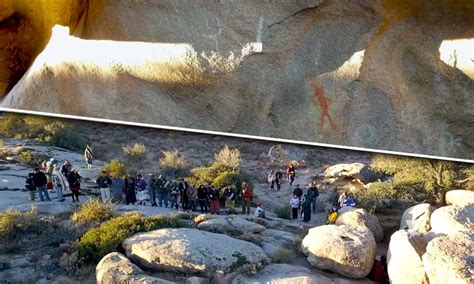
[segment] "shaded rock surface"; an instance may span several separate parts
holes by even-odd
[[[377,217],[374,215],[368,212],[364,209],[355,209],[357,210],[350,211],[340,215],[336,221],[336,225],[358,226],[367,227],[371,231],[375,238],[376,242],[381,242],[384,237],[384,232]]]
[[[291,250],[292,248],[295,237],[295,234],[286,231],[273,229],[268,229],[261,234],[262,238],[261,247],[270,258],[274,256],[278,251],[285,250]]]
[[[421,258],[425,250],[425,242],[422,235],[418,233],[410,233],[404,230],[400,230],[391,235],[387,257],[388,265],[388,272],[391,283],[397,284],[424,283],[429,283],[423,265],[422,258]]]
[[[312,265],[319,268],[333,271],[345,276],[356,278],[363,278],[370,272],[375,255],[376,244],[373,235],[368,228],[360,227],[354,227],[343,225],[339,226],[333,225],[325,225],[310,229],[308,233],[302,241],[302,250],[304,254],[308,256],[307,259]]]
[[[426,252],[423,256],[423,264],[431,284],[454,283],[473,283],[474,279],[474,238],[472,235],[460,234],[453,234],[455,235],[444,236],[436,238],[429,242],[426,249]]]
[[[227,273],[235,270],[246,264],[258,266],[268,261],[267,256],[261,248],[251,243],[235,239],[226,235],[207,232],[202,230],[182,228],[183,229],[162,229],[135,235],[125,240],[122,244],[128,257],[143,268],[174,272],[205,273],[213,273],[218,270]]]
[[[48,1],[7,0],[2,2],[0,20],[4,28],[0,34],[0,94],[8,94],[0,105],[7,107],[201,129],[329,143],[335,144],[473,159],[473,128],[471,124],[474,83],[471,73],[460,67],[463,60],[473,65],[458,48],[439,55],[442,42],[473,38],[473,6],[470,1],[447,0],[440,4],[430,1],[417,0],[400,4],[395,1],[329,1],[313,0],[273,2],[269,1],[179,2],[167,0],[152,3],[127,0],[88,1],[84,0]],[[175,51],[187,45],[196,54],[216,52],[221,63],[214,67],[204,58],[203,68],[180,69],[180,64],[161,64],[160,58],[171,43]],[[38,57],[49,40],[54,23],[69,26],[74,37],[53,38]],[[133,61],[116,50],[130,53],[145,60]],[[147,59],[142,47],[155,49]],[[440,56],[452,57],[451,62]],[[101,108],[105,103],[114,107]],[[234,57],[229,59],[229,52],[234,52]],[[287,117],[292,112],[300,115]]]

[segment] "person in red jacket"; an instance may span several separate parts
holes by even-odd
[[[253,194],[252,190],[249,185],[244,182],[242,184],[242,188],[243,210],[243,214],[250,214],[250,209],[251,203],[253,199]]]
[[[387,260],[386,258],[383,254],[380,259],[380,260],[375,259],[371,270],[368,276],[366,277],[378,283],[382,283],[384,284],[389,283],[389,280],[387,268]]]

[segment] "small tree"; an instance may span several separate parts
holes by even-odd
[[[220,152],[214,155],[214,162],[218,164],[221,164],[234,170],[240,166],[241,160],[241,154],[239,149],[230,149],[226,144],[223,149],[220,150]]]
[[[415,158],[384,155],[376,155],[373,160],[371,165],[374,170],[390,174],[394,176],[394,186],[401,185],[422,185],[426,192],[434,195],[437,205],[443,205],[445,202],[445,193],[453,187],[456,167],[455,162],[436,160],[432,160]]]
[[[147,150],[146,146],[144,144],[140,143],[134,143],[134,144],[122,146],[122,150],[126,158],[126,161],[134,166],[138,166],[142,164],[146,158]]]
[[[174,176],[179,175],[183,175],[188,171],[189,167],[189,163],[185,157],[178,152],[178,150],[174,150],[176,151],[162,151],[162,152],[164,156],[159,160],[161,169],[165,172],[165,174]]]
[[[108,163],[107,163],[102,167],[100,172],[105,171],[111,176],[117,176],[117,175],[121,176],[125,174],[126,172],[126,168],[125,164],[121,161],[113,159]]]

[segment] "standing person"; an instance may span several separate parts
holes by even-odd
[[[69,174],[72,170],[72,166],[70,162],[67,160],[65,160],[61,168],[61,172],[67,180]]]
[[[293,164],[291,163],[289,163],[287,170],[288,179],[290,180],[290,185],[291,187],[294,181],[296,176],[296,170]]]
[[[188,202],[189,208],[188,206],[188,211],[192,212],[196,211],[197,204],[196,206],[197,200],[197,191],[194,185],[195,184],[190,184],[188,190],[187,189]]]
[[[216,187],[212,186],[211,187],[208,193],[209,194],[210,206],[210,210],[211,214],[219,214],[220,210],[220,206],[219,202],[220,194],[219,190]]]
[[[189,208],[187,191],[189,186],[187,182],[186,182],[184,178],[180,178],[178,186],[179,191],[180,195],[180,199],[182,206],[183,211],[187,212]]]
[[[102,202],[105,203],[109,202],[111,198],[111,193],[110,189],[112,182],[106,171],[102,171],[102,174],[96,181],[100,189],[101,197]]]
[[[201,184],[198,188],[197,192],[197,196],[200,207],[201,212],[202,214],[207,213],[208,210],[207,205],[208,191],[206,186]]]
[[[277,190],[280,190],[281,189],[281,185],[283,180],[283,175],[280,169],[279,168],[275,174],[275,179],[276,177],[275,183],[276,181]]]
[[[303,220],[303,222],[309,222],[311,219],[311,211],[312,197],[307,194],[304,197],[302,204]]]
[[[158,203],[159,207],[162,207],[164,203],[165,207],[168,207],[168,187],[167,189],[168,183],[163,175],[161,173],[155,183],[155,190],[157,194],[158,199]]]
[[[236,194],[234,190],[231,185],[228,185],[226,189],[224,191],[225,204],[225,208],[226,208],[228,213],[236,211],[235,210],[235,204]]]
[[[88,144],[87,144],[85,149],[84,152],[84,157],[87,168],[92,168],[92,162],[94,158],[92,147]]]
[[[251,203],[253,199],[253,194],[252,190],[250,186],[244,182],[242,184],[243,192],[242,190],[243,204],[243,214],[250,214],[250,209]]]
[[[125,184],[121,177],[117,174],[112,181],[111,186],[112,191],[113,195],[113,201],[119,203],[123,202],[122,201],[123,192],[125,187]]]
[[[51,201],[51,200],[47,191],[47,185],[48,181],[46,175],[37,168],[34,169],[33,177],[33,181],[34,185],[38,191],[40,199],[40,201],[44,201],[45,198],[47,201]]]
[[[170,196],[170,200],[171,204],[170,206],[171,208],[175,207],[175,209],[178,209],[179,207],[179,199],[178,201],[179,193],[179,189],[177,185],[173,184],[171,189]]]
[[[146,201],[147,195],[146,197],[147,190],[146,192],[147,186],[147,184],[145,180],[141,174],[140,173],[137,177],[136,184],[136,188],[138,204],[142,205],[146,205]]]
[[[72,194],[72,201],[75,202],[79,202],[80,184],[81,177],[78,171],[73,169],[69,174],[67,178]]]
[[[290,203],[292,210],[292,219],[297,219],[298,217],[298,212],[300,205],[300,198],[295,195],[292,196],[294,197],[290,199]]]
[[[293,195],[298,197],[301,201],[302,195],[303,197],[303,192],[299,184],[298,183],[293,191]]]
[[[32,172],[28,174],[25,181],[25,188],[28,190],[29,194],[29,200],[31,201],[35,201],[36,189],[35,185],[34,184],[34,172]]]
[[[276,177],[275,173],[276,172],[272,169],[270,173],[268,175],[267,179],[270,184],[270,188],[272,191],[275,190]]]
[[[156,199],[156,195],[155,184],[156,180],[154,174],[150,173],[147,185],[150,198],[151,205],[152,207],[156,207],[157,206]]]
[[[125,176],[124,180],[125,200],[126,205],[133,204],[133,206],[136,202],[136,197],[135,188],[136,188],[135,184],[135,180],[133,177],[129,177]]]
[[[312,211],[314,215],[316,212],[316,206],[317,198],[319,195],[319,191],[315,183],[311,183],[309,188],[307,194],[311,201]]]

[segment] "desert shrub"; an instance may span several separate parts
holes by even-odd
[[[241,154],[239,149],[232,149],[227,146],[229,145],[225,145],[223,149],[221,149],[218,153],[214,155],[214,162],[217,164],[221,164],[225,166],[230,168],[235,169],[240,166],[241,160]]]
[[[162,152],[164,156],[159,160],[162,171],[166,174],[172,176],[181,176],[185,175],[188,171],[189,167],[189,163],[185,156],[181,155],[177,150],[175,151],[164,151]]]
[[[282,248],[280,248],[275,252],[271,258],[273,263],[288,263],[292,256],[292,252],[290,250]]]
[[[282,163],[283,161],[288,159],[289,153],[286,149],[283,148],[283,146],[278,144],[279,145],[273,145],[269,150],[267,155],[270,159],[271,161],[275,161],[279,163]]]
[[[202,222],[206,221],[206,220],[214,218],[214,216],[213,215],[205,214],[201,214],[197,216],[193,219],[193,221],[196,225],[201,223]]]
[[[162,216],[143,216],[137,213],[130,213],[117,217],[113,218],[103,223],[98,227],[90,229],[80,238],[78,246],[79,258],[83,261],[87,263],[99,261],[104,255],[114,251],[120,250],[120,244],[127,238],[137,233],[149,231],[162,228],[173,228],[180,227],[181,223],[176,217]]]
[[[0,133],[6,137],[9,138],[14,138],[18,131],[23,129],[24,125],[22,119],[23,116],[18,114],[10,113],[6,113],[1,116],[0,121]]]
[[[235,238],[249,242],[254,243],[252,244],[260,245],[263,241],[263,237],[259,234],[248,232],[246,232],[242,234],[236,234]]]
[[[285,206],[278,208],[275,211],[276,216],[280,218],[287,219],[291,219],[291,214],[292,210],[290,205],[285,205]]]
[[[104,165],[101,169],[99,175],[102,171],[106,171],[110,176],[114,176],[118,175],[121,176],[125,174],[126,172],[126,165],[121,161],[114,159]]]
[[[98,199],[94,199],[87,202],[81,205],[80,209],[72,215],[71,219],[74,224],[84,224],[88,225],[95,224],[99,224],[112,218],[113,216],[113,211],[110,205],[102,203]]]
[[[145,145],[141,143],[134,143],[134,144],[122,146],[122,150],[125,155],[127,160],[131,163],[136,165],[137,164],[141,163],[145,160],[147,152],[147,149]]]
[[[40,164],[41,164],[41,162],[46,160],[50,157],[46,155],[41,153],[34,152],[30,150],[22,151],[19,155],[19,162],[24,165],[36,166]]]
[[[57,128],[56,130],[50,129],[50,135],[44,141],[55,146],[71,150],[81,150],[85,147],[86,143],[85,139],[78,133],[71,128],[67,126]],[[54,126],[51,125],[46,125],[44,129],[49,130],[47,129]]]
[[[41,234],[42,223],[38,220],[37,215],[36,209],[32,208],[29,212],[23,212],[16,210],[12,209],[8,209],[5,211],[0,213],[0,244],[7,244],[16,240],[24,238],[25,234]]]

